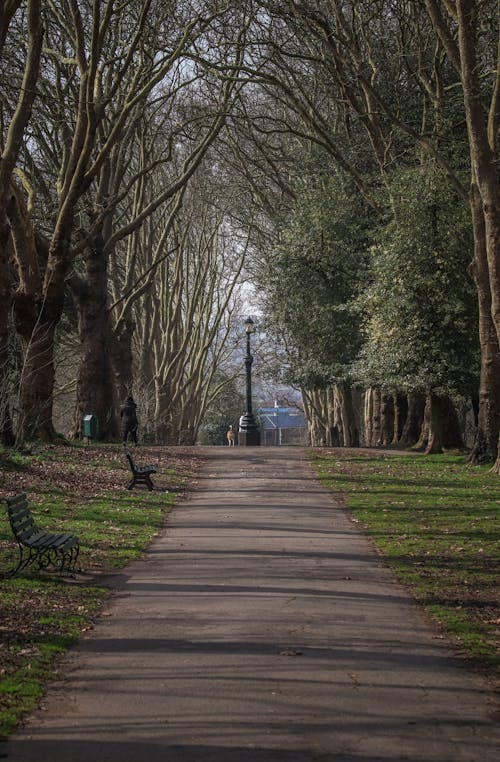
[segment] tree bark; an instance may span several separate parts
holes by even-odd
[[[476,464],[494,462],[497,456],[500,428],[500,352],[498,339],[492,317],[492,305],[488,265],[487,261],[485,227],[481,200],[477,187],[472,182],[471,191],[471,208],[474,227],[474,240],[475,253],[471,269],[478,295],[479,323],[479,338],[481,350],[481,361],[478,420],[476,439],[470,458],[471,462]]]
[[[30,298],[26,299],[15,298],[15,316],[18,331],[22,338],[24,347],[24,359],[20,387],[20,404],[22,413],[17,436],[18,442],[38,438],[47,441],[54,439],[56,435],[52,420],[53,406],[53,391],[55,375],[54,358],[54,340],[56,327],[62,310],[63,293],[56,293],[52,290],[51,299],[46,299],[42,307]]]
[[[444,448],[463,448],[463,442],[460,430],[457,414],[453,404],[449,397],[440,396],[429,392],[428,399],[430,410],[430,423],[428,443],[424,454],[433,454],[442,453]]]
[[[326,437],[326,427],[327,421],[324,420],[322,413],[322,405],[321,396],[325,390],[313,389],[315,390],[302,390],[302,395],[304,403],[304,407],[308,422],[309,437],[311,446],[316,447],[320,447],[325,445]]]
[[[133,392],[134,369],[134,363],[132,347],[132,337],[136,326],[132,320],[129,320],[116,327],[111,336],[109,346],[110,356],[113,372],[116,399],[122,401]]]
[[[392,443],[392,445],[397,446],[401,441],[408,414],[408,399],[406,395],[398,394],[394,394],[394,433]]]
[[[117,411],[121,401],[115,397],[109,348],[110,340],[110,321],[108,307],[107,268],[107,258],[103,252],[102,241],[99,237],[85,257],[86,273],[85,280],[73,280],[72,287],[78,314],[78,332],[81,345],[81,353],[77,381],[77,396],[71,436],[81,439],[83,418],[84,414],[92,414],[97,416],[99,423],[99,440],[108,440],[118,437]]]
[[[352,391],[350,385],[346,383],[340,383],[335,386],[335,392],[338,399],[342,425],[341,438],[341,443],[347,447],[359,447],[359,431],[357,430],[352,395]]]
[[[52,420],[55,373],[54,352],[55,333],[63,312],[65,297],[65,279],[70,265],[69,250],[71,232],[73,221],[73,213],[69,210],[60,220],[50,246],[44,281],[41,291],[29,290],[17,293],[14,300],[16,327],[23,340],[25,354],[21,383],[20,394],[22,417],[18,438],[27,439],[39,438],[43,440],[53,439],[56,435]]]
[[[365,393],[364,404],[364,443],[366,447],[371,447],[373,440],[373,388],[368,388]]]
[[[380,388],[373,388],[372,393],[373,404],[372,413],[372,430],[371,447],[379,447],[382,445],[381,422],[381,392]]]
[[[400,443],[406,446],[414,446],[419,440],[423,425],[424,420],[425,398],[421,395],[412,394],[408,396],[408,410],[405,422],[400,439]]]
[[[382,446],[387,447],[392,444],[394,437],[394,425],[395,421],[394,404],[393,396],[384,392],[381,392],[380,401],[380,413],[381,417],[380,432],[380,438]]]
[[[425,450],[425,454],[441,454],[443,451],[443,436],[444,424],[441,405],[443,399],[429,392],[426,406],[429,417],[429,433],[427,445]]]
[[[7,224],[0,226],[0,441],[7,446],[11,446],[15,443],[9,404],[9,399],[11,391],[8,369],[9,365],[9,318],[12,299],[12,292],[8,266],[8,249],[10,237],[10,230]]]

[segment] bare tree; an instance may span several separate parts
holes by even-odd
[[[15,82],[10,98],[1,110],[2,136],[0,159],[0,391],[2,402],[0,413],[0,434],[4,443],[12,443],[13,436],[11,420],[8,404],[8,380],[7,373],[9,358],[9,315],[12,299],[12,287],[8,266],[11,253],[11,236],[8,216],[9,208],[14,204],[17,191],[13,179],[13,174],[20,151],[36,94],[36,84],[39,70],[43,33],[40,17],[40,0],[27,0],[25,15],[20,9],[25,4],[14,0],[4,0],[0,5],[0,63],[4,79]],[[25,55],[19,63],[20,69],[18,77],[8,69],[8,61],[5,54],[18,46],[20,33],[26,35]],[[18,24],[14,24],[14,15],[18,12]]]
[[[182,57],[184,52],[226,10],[215,3],[199,3],[195,8],[178,4],[175,25],[172,16],[173,8],[155,0],[122,4],[110,2],[105,5],[95,0],[91,6],[70,2],[47,9],[48,45],[40,88],[45,109],[53,118],[54,133],[48,135],[41,122],[33,125],[34,136],[26,148],[30,156],[28,165],[36,165],[29,179],[34,190],[38,185],[46,191],[38,158],[49,153],[61,164],[56,182],[57,198],[51,198],[48,192],[44,203],[52,205],[44,271],[33,284],[22,277],[22,273],[35,268],[34,245],[22,248],[20,234],[16,240],[16,261],[18,265],[19,287],[15,301],[16,321],[25,345],[25,359],[21,390],[24,435],[53,436],[52,411],[54,333],[64,308],[65,282],[75,262],[81,240],[89,241],[89,251],[97,251],[109,212],[90,208],[90,237],[82,227],[82,213],[98,182],[102,200],[112,154],[116,146],[126,138],[128,127]]]
[[[212,382],[214,375],[224,364],[231,327],[231,316],[236,307],[241,271],[245,259],[248,240],[237,242],[241,235],[234,229],[228,213],[215,207],[208,184],[214,179],[208,162],[205,171],[198,174],[193,184],[189,186],[182,209],[161,224],[142,229],[142,245],[135,247],[144,271],[150,270],[151,263],[159,262],[149,288],[143,291],[133,311],[136,328],[134,342],[137,358],[137,383],[145,408],[149,409],[147,428],[156,441],[191,444],[195,442],[198,429],[210,399],[219,390]]]

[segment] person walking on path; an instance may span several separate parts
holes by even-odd
[[[135,445],[137,445],[137,430],[138,422],[136,410],[137,410],[137,406],[132,396],[128,396],[120,410],[122,440],[124,447],[127,443],[127,438],[130,433],[131,438]]]
[[[235,444],[235,433],[232,425],[230,425],[228,430],[227,433],[228,446],[234,446]]]

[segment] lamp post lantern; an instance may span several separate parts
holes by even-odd
[[[249,316],[245,321],[246,341],[246,354],[245,358],[246,376],[246,413],[240,418],[239,427],[239,445],[248,446],[256,446],[260,445],[260,433],[254,418],[252,410],[251,375],[251,368],[253,360],[250,350],[250,335],[255,331],[254,322]]]

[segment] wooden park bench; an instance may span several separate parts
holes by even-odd
[[[5,576],[11,577],[26,567],[35,564],[40,570],[52,566],[63,572],[74,573],[79,551],[79,541],[75,535],[67,533],[54,533],[42,529],[36,524],[29,508],[26,494],[22,493],[7,499],[8,514],[11,527],[19,548],[19,560],[17,566]]]
[[[153,484],[151,478],[151,474],[156,473],[156,469],[151,465],[140,467],[138,467],[135,463],[129,450],[124,450],[132,473],[132,478],[127,488],[127,489],[131,490],[135,484],[145,484],[150,492],[153,490]]]

